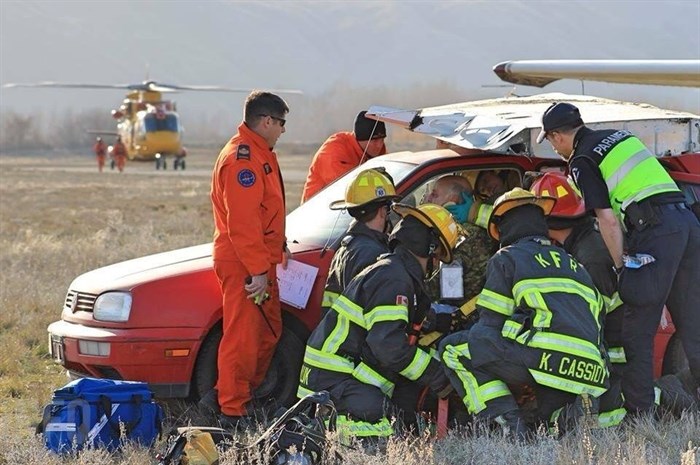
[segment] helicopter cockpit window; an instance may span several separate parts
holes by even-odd
[[[146,132],[161,131],[165,131],[178,132],[178,124],[177,117],[172,114],[167,114],[159,117],[155,114],[147,114],[144,118],[144,125]]]

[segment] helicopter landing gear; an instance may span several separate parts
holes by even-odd
[[[177,170],[179,168],[184,171],[186,166],[185,163],[185,159],[182,157],[176,157],[173,164],[173,170]]]
[[[160,170],[161,168],[166,171],[167,167],[167,164],[165,156],[159,153],[156,156],[155,161],[156,165],[156,170]]]

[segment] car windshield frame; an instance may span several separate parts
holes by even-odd
[[[389,160],[381,156],[370,160],[345,174],[287,215],[286,222],[286,235],[288,243],[296,243],[321,247],[330,247],[347,229],[353,219],[346,210],[331,210],[328,205],[333,201],[344,198],[346,186],[362,170],[381,167],[392,177],[398,192],[403,182],[420,164],[404,161]]]

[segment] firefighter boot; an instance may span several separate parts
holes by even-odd
[[[556,427],[560,435],[571,431],[575,429],[578,424],[588,429],[594,429],[599,427],[598,415],[599,409],[599,399],[585,393],[577,396],[574,402],[568,404],[553,413],[551,418],[551,422],[556,424]]]
[[[202,411],[207,414],[218,415],[222,412],[221,411],[218,401],[218,392],[214,387],[199,399],[198,405]]]
[[[658,406],[662,414],[668,413],[679,419],[684,410],[690,411],[696,409],[696,403],[692,396],[685,389],[682,383],[678,377],[674,375],[665,375],[658,379],[655,384],[660,391],[660,397]]]
[[[530,436],[528,428],[522,417],[520,410],[511,410],[495,417],[494,421],[500,425],[506,437],[512,438],[519,442],[526,442],[529,440]]]
[[[255,428],[255,422],[253,417],[245,415],[243,416],[234,416],[226,415],[222,413],[218,417],[218,422],[221,428],[232,431],[237,432],[243,432]]]

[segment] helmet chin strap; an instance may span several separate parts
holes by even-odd
[[[430,245],[429,245],[427,261],[426,267],[425,280],[427,281],[433,278],[439,269],[440,268],[436,269],[434,265],[435,251],[436,253],[437,248],[435,243],[431,241]]]
[[[385,222],[383,232],[385,234],[389,234],[393,229],[394,225],[392,224],[391,215],[392,214],[388,213],[387,214],[385,218]]]

